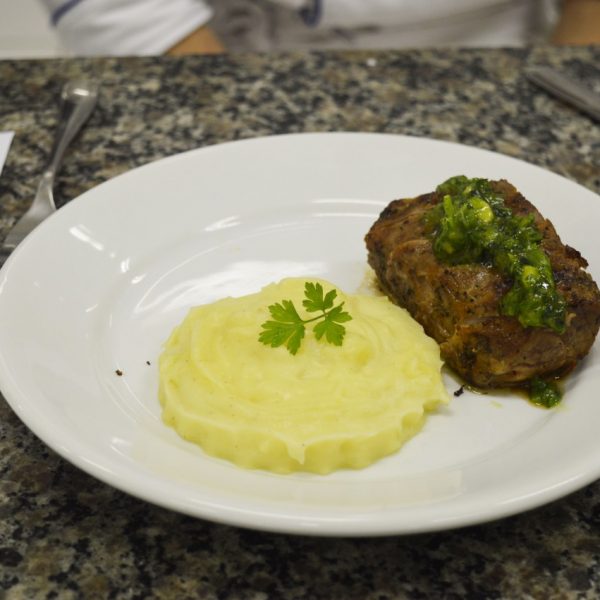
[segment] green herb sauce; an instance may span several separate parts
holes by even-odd
[[[535,404],[546,408],[550,408],[556,405],[560,402],[562,395],[560,390],[554,382],[550,381],[546,381],[539,378],[534,378],[529,383],[529,397],[531,402]]]
[[[549,259],[541,247],[541,234],[536,227],[532,215],[524,217],[514,215],[486,179],[470,179],[464,176],[449,178],[436,189],[442,196],[442,202],[432,209],[426,216],[427,227],[433,232],[433,249],[438,260],[452,264],[482,263],[491,265],[512,281],[512,287],[502,300],[501,309],[503,314],[517,317],[522,326],[547,327],[559,333],[565,331],[566,304],[561,294],[557,291]]]
[[[506,206],[501,196],[494,191],[489,181],[481,178],[470,179],[464,176],[455,176],[438,186],[437,191],[443,200],[427,213],[425,219],[426,226],[433,238],[433,251],[438,260],[454,265],[474,263],[486,264],[495,268],[512,282],[512,287],[501,300],[501,313],[516,317],[523,327],[547,327],[562,334],[566,327],[566,302],[556,287],[549,259],[540,245],[542,236],[534,223],[533,216],[518,217]],[[560,401],[560,392],[554,384],[538,379],[530,381],[529,391],[532,402],[549,407]]]

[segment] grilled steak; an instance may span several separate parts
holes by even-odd
[[[569,372],[590,350],[600,326],[600,293],[596,284],[586,271],[587,261],[574,249],[562,243],[551,222],[546,219],[506,180],[491,182],[492,189],[503,198],[505,204],[516,215],[533,215],[535,224],[542,235],[541,246],[549,258],[557,289],[564,297],[567,307],[565,332],[559,333],[545,327],[523,327],[516,317],[501,315],[500,304],[502,298],[513,283],[492,267],[481,264],[448,265],[439,261],[433,253],[431,234],[427,233],[424,216],[430,209],[441,201],[441,195],[436,192],[409,199],[392,201],[383,211],[366,236],[369,263],[373,268],[383,289],[391,299],[408,311],[440,345],[442,358],[468,382],[483,388],[525,385],[531,378],[561,376]]]

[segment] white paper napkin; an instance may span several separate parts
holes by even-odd
[[[9,150],[9,148],[11,143],[15,132],[9,131],[7,132],[0,132],[0,175]]]

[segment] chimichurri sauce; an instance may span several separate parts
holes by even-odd
[[[533,378],[529,383],[529,398],[532,403],[547,408],[551,408],[560,402],[562,397],[561,391],[555,383],[551,381],[546,381],[539,378]]]
[[[455,176],[438,186],[437,191],[443,200],[426,214],[426,226],[432,234],[434,255],[442,262],[456,265],[474,263],[486,264],[495,268],[512,282],[512,287],[501,300],[501,310],[503,314],[516,317],[523,327],[547,327],[559,333],[565,332],[566,302],[556,287],[549,259],[541,247],[542,236],[536,226],[532,215],[523,217],[516,215],[506,206],[502,197],[494,191],[489,181],[481,178],[470,179],[464,176]],[[553,406],[560,398],[560,394],[555,386],[541,380],[533,380],[530,384],[530,396],[533,402],[546,406]]]
[[[503,314],[517,317],[522,326],[548,327],[559,333],[565,331],[566,304],[561,294],[557,291],[549,259],[541,247],[541,234],[536,227],[532,216],[515,216],[485,178],[470,179],[464,176],[450,178],[436,189],[442,196],[442,202],[432,209],[427,216],[427,223],[433,231],[433,249],[438,260],[452,264],[482,263],[491,265],[512,281],[512,287],[502,300],[501,309]]]

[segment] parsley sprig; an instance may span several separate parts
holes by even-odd
[[[268,320],[261,324],[262,330],[259,336],[259,341],[272,347],[278,347],[284,345],[292,355],[296,354],[305,335],[306,325],[313,322],[320,321],[313,327],[313,331],[318,341],[324,337],[327,342],[338,346],[342,345],[346,330],[342,324],[352,319],[351,315],[343,310],[344,302],[333,306],[338,293],[335,289],[328,291],[325,295],[323,287],[320,283],[305,282],[303,306],[308,313],[320,312],[321,314],[311,318],[303,319],[299,314],[291,300],[283,300],[268,307],[272,320]]]

